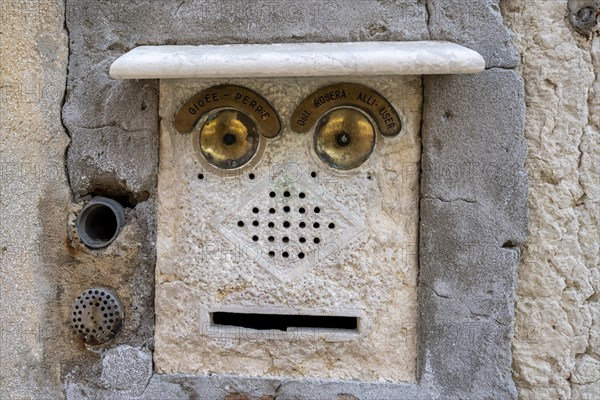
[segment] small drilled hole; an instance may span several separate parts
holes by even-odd
[[[254,180],[255,178],[255,174],[251,173],[248,175],[248,176],[250,180]]]
[[[233,146],[236,142],[237,140],[236,136],[230,133],[226,133],[222,138],[222,142],[225,146],[229,147]]]
[[[276,239],[272,236],[269,236],[268,239],[269,242],[274,242],[275,240]]]
[[[269,222],[268,225],[269,228],[273,228],[275,227],[275,223],[273,222]]]
[[[273,251],[269,251],[268,255],[270,256],[268,257],[273,257],[275,256],[275,252]]]
[[[314,228],[318,229],[320,226],[321,225],[317,222],[316,221],[313,225]]]
[[[320,242],[320,238],[314,238],[313,241],[315,244],[319,244]]]
[[[311,177],[316,178],[317,177],[317,173],[314,171],[312,172],[311,173]]]
[[[284,206],[283,210],[285,211],[283,212],[290,212],[290,207],[288,206]]]
[[[290,226],[290,222],[286,221],[283,223],[283,225],[285,228],[289,228]]]
[[[260,226],[259,225],[259,222],[255,220],[255,221],[252,222],[252,225],[256,227]]]
[[[302,237],[300,237],[299,240],[300,243],[304,243],[306,242],[306,238]]]
[[[289,237],[283,237],[282,240],[284,243],[288,243],[289,241]]]
[[[282,255],[284,258],[288,258],[289,257],[289,253],[287,252],[283,252]]]
[[[304,199],[306,196],[304,192],[300,192],[302,193],[299,193],[299,198]]]
[[[333,223],[331,223],[327,226],[331,229],[334,229],[335,228],[335,224]]]
[[[304,214],[306,212],[305,208],[301,207],[300,209],[299,207],[299,212],[300,214]]]
[[[314,210],[315,213],[320,213],[320,211],[321,211],[319,207],[315,207]]]
[[[276,197],[276,193],[272,191],[271,191],[269,195],[271,198],[272,198]]]
[[[252,210],[252,212],[256,214],[259,213],[259,209],[256,207],[255,206]]]
[[[300,228],[304,228],[306,227],[306,223],[304,222],[300,222],[299,225]]]
[[[298,252],[298,257],[299,259],[303,259],[305,256],[306,255],[302,252],[300,252],[299,254]]]
[[[289,191],[285,191],[284,193],[284,197],[290,197],[290,195],[291,195]]]
[[[242,221],[238,221],[237,225],[239,226],[237,227],[242,227],[244,226],[244,222]]]
[[[259,240],[258,236],[256,235],[255,234],[252,238],[252,240],[256,242],[257,241]]]
[[[273,208],[270,208],[269,211],[270,214],[273,214],[277,211]]]
[[[203,180],[204,179],[204,175],[202,174],[198,174],[197,176],[199,180]]]

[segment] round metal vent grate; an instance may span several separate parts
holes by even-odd
[[[71,307],[71,325],[76,334],[82,338],[87,343],[93,345],[103,344],[113,338],[121,328],[124,315],[123,307],[117,296],[110,289],[100,287],[87,289],[77,297]]]

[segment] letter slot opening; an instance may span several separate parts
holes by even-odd
[[[237,313],[233,312],[212,312],[211,319],[214,325],[239,327],[260,330],[273,330],[288,331],[289,328],[328,329],[338,329],[348,331],[358,331],[359,321],[359,317],[345,316],[296,315],[284,314]]]

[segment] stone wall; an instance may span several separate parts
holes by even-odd
[[[578,33],[571,22],[566,1],[539,0],[535,1],[509,0],[503,2],[503,11],[507,24],[514,31],[521,58],[520,69],[526,84],[526,136],[529,152],[526,165],[530,178],[529,199],[529,237],[523,249],[517,290],[515,338],[513,342],[513,371],[521,399],[595,399],[600,397],[600,338],[599,269],[600,261],[598,220],[600,208],[600,85],[598,75],[600,68],[600,43],[597,21],[588,32]],[[583,16],[576,11],[599,3],[592,1],[568,1],[575,21]]]
[[[244,41],[424,40],[429,37],[459,42],[484,54],[489,71],[477,85],[482,93],[492,78],[495,88],[519,87],[518,74],[508,70],[519,65],[519,58],[501,26],[499,5],[520,52],[520,73],[525,77],[526,137],[529,151],[526,165],[529,175],[529,238],[521,254],[513,341],[513,378],[522,399],[573,398],[595,400],[600,392],[598,316],[599,34],[571,24],[584,1],[569,1],[574,14],[571,18],[566,0],[484,0],[467,4],[464,1],[314,2],[299,8],[296,2],[267,2],[267,7],[240,7],[239,3],[208,1],[203,8],[192,2],[141,1],[129,4],[107,0],[93,3],[93,7],[77,7],[82,1],[69,1],[70,30],[64,24],[65,3],[61,0],[11,1],[0,4],[0,399],[105,398],[116,393],[133,396],[144,393],[146,398],[243,398],[234,394],[237,389],[257,398],[266,394],[286,399],[299,392],[308,397],[351,398],[337,382],[318,385],[273,380],[250,381],[242,387],[230,377],[210,377],[198,383],[177,376],[151,379],[153,261],[152,239],[158,121],[156,81],[109,83],[108,66],[119,55],[140,44],[226,43]],[[78,290],[107,281],[123,286],[127,310],[133,310],[127,328],[112,347],[101,354],[89,351],[71,335],[65,315]],[[441,215],[449,225],[461,220],[465,208],[487,207],[511,198],[503,195],[496,201],[473,191],[482,184],[494,185],[481,173],[480,164],[449,164],[437,175],[442,180],[423,183],[424,209],[432,220]],[[78,244],[69,227],[79,207],[94,193],[119,197],[128,208],[129,227],[120,243],[103,253],[98,261]],[[486,305],[485,314],[468,297],[452,299],[448,287],[431,280],[424,297],[441,316],[457,304],[471,306],[465,313],[501,327],[495,330],[504,349],[510,340],[513,270],[508,267],[497,289],[508,294],[502,300]],[[504,397],[514,396],[501,367],[490,385],[475,356],[466,364],[460,361],[460,350],[421,366],[427,379],[431,369],[441,364],[455,368],[443,383],[459,393],[461,367],[473,373],[473,387],[486,383]],[[454,114],[469,111],[443,98],[443,88],[463,85],[469,78],[427,80],[425,89],[440,96],[438,113],[429,115],[437,121],[448,122],[455,134],[472,133],[461,129]],[[508,266],[522,237],[500,226],[488,243],[505,238],[497,253],[486,253],[488,264],[506,256]],[[373,398],[389,397],[396,389],[383,385],[376,390],[358,383],[352,390]],[[480,239],[466,230],[446,233],[453,246]],[[453,134],[440,140],[430,135],[430,149],[452,149]],[[450,348],[434,331],[426,335],[432,346],[441,350]],[[216,27],[230,20],[237,28],[225,34]],[[508,189],[514,182],[501,174],[492,176]],[[61,109],[64,95],[67,97],[63,112],[68,131],[62,126]],[[405,387],[408,399],[424,394]],[[127,155],[142,148],[145,157],[129,158]],[[511,362],[504,351],[499,361],[504,366]],[[435,160],[441,153],[432,151],[424,156]],[[494,144],[511,150],[510,143],[500,141]],[[505,213],[520,216],[507,205]],[[470,219],[475,223],[487,222],[479,217]]]

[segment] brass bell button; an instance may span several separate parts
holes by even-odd
[[[315,131],[314,140],[315,152],[322,161],[334,168],[344,170],[349,170],[358,167],[368,159],[374,149],[376,132],[370,120],[361,112],[352,108],[342,108],[330,112],[320,119]]]
[[[218,168],[227,169],[233,169],[241,167],[250,161],[257,151],[259,143],[259,136],[257,127],[254,121],[247,115],[243,112],[237,110],[227,109],[215,113],[208,118],[200,130],[200,149],[202,154],[207,161]]]

